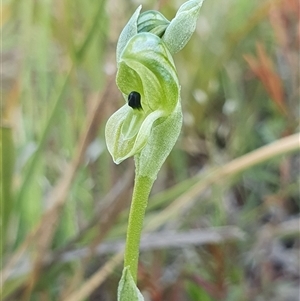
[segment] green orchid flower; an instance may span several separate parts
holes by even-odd
[[[160,124],[157,120],[164,121],[172,115],[179,103],[179,85],[178,78],[172,57],[166,46],[159,37],[151,33],[138,33],[131,38],[124,49],[120,58],[117,76],[117,84],[125,98],[126,104],[108,119],[106,128],[107,146],[115,162],[119,163],[127,158],[140,153],[149,140],[154,123]],[[180,131],[179,129],[174,142],[174,144]]]
[[[128,157],[139,155],[146,158],[142,151],[150,140],[150,136],[154,134],[154,125],[160,125],[160,142],[163,134],[169,141],[158,147],[159,153],[151,151],[155,156],[155,162],[161,158],[151,173],[154,178],[174,145],[180,132],[182,121],[182,116],[180,102],[180,87],[177,74],[172,55],[182,49],[187,43],[195,29],[198,14],[203,1],[192,0],[183,4],[178,11],[174,19],[170,22],[160,13],[156,11],[147,11],[140,14],[141,6],[139,6],[121,33],[117,46],[117,61],[118,67],[117,84],[125,99],[126,104],[110,117],[107,123],[105,132],[107,145],[115,163],[119,164]],[[149,168],[145,169],[141,163],[141,175],[149,174]],[[132,104],[133,100],[138,101],[138,105]],[[150,161],[149,154],[146,148],[147,157]],[[171,129],[167,124],[174,125]],[[151,143],[156,142],[151,139]],[[150,146],[154,150],[154,145]],[[166,126],[161,125],[165,122]]]
[[[136,175],[128,226],[124,260],[124,268],[118,291],[118,300],[144,300],[136,285],[139,245],[143,221],[149,195],[153,184],[162,165],[171,151],[179,136],[182,123],[182,115],[180,99],[180,87],[176,69],[172,55],[182,49],[186,44],[195,30],[198,14],[203,0],[190,0],[183,4],[179,9],[174,19],[170,21],[157,11],[147,11],[141,14],[141,6],[138,7],[122,31],[118,41],[116,53],[118,71],[116,78],[117,84],[125,99],[125,104],[109,118],[106,125],[105,134],[107,147],[115,163],[118,164],[130,157],[134,157],[136,166]]]

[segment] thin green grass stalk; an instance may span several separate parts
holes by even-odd
[[[59,112],[60,105],[65,91],[69,81],[70,76],[72,68],[67,75],[58,93],[55,97],[56,97],[53,108],[43,131],[42,130],[42,135],[40,141],[28,168],[27,168],[24,176],[24,180],[18,193],[16,200],[17,207],[22,202],[27,188],[34,174],[34,171],[41,156],[43,147],[44,147],[48,137],[51,129]]]
[[[103,13],[106,1],[107,0],[102,0],[98,7],[98,9],[94,17],[94,19],[92,25],[90,29],[86,35],[84,40],[78,51],[76,53],[76,58],[80,63],[84,57],[86,53],[88,48],[93,40],[95,36],[95,34],[99,32],[99,27],[102,28],[104,18]],[[99,25],[100,20],[102,23],[100,27]]]

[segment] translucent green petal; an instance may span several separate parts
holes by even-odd
[[[122,130],[121,134],[122,134],[124,140],[132,139],[133,138],[137,135],[146,116],[145,116],[144,112],[130,108],[124,121],[122,125]]]
[[[124,105],[109,118],[106,125],[105,131],[106,143],[109,151],[112,156],[115,163],[118,164],[127,158],[135,155],[141,151],[141,150],[146,144],[149,138],[154,122],[165,114],[163,111],[158,110],[147,115],[137,112],[127,105]]]
[[[115,163],[118,164],[122,161],[122,157],[126,156],[126,151],[128,154],[133,147],[134,145],[134,139],[128,139],[124,141],[122,133],[122,127],[125,120],[128,114],[131,109],[128,105],[124,105],[109,118],[106,124],[105,131],[105,135],[107,147]]]

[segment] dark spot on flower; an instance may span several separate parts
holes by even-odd
[[[132,91],[128,96],[128,105],[134,109],[142,109],[141,102],[140,103],[141,98],[140,94],[137,92],[136,91]]]

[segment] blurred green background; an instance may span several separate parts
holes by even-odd
[[[230,301],[255,300],[296,301],[299,297],[300,264],[299,259],[299,146],[289,148],[281,139],[299,132],[299,4],[297,0],[234,0],[220,1],[206,0],[203,4],[195,33],[186,48],[174,57],[180,81],[184,121],[181,137],[163,167],[154,186],[145,221],[145,232],[151,232],[144,242],[140,260],[138,284],[146,300],[201,301],[226,300]],[[109,267],[112,255],[121,250],[124,241],[134,173],[133,159],[129,159],[118,166],[114,165],[105,145],[104,127],[109,116],[121,106],[124,101],[114,82],[116,69],[115,48],[121,30],[138,5],[143,3],[143,10],[158,9],[170,20],[184,1],[174,0],[149,1],[53,0],[2,0],[1,87],[1,281],[2,300],[64,301],[87,300],[116,300],[116,291],[122,268],[120,257]],[[260,147],[278,141],[262,159]],[[248,155],[258,150],[258,161]],[[283,149],[278,157],[277,152],[280,145]],[[232,161],[242,156],[245,160]]]

